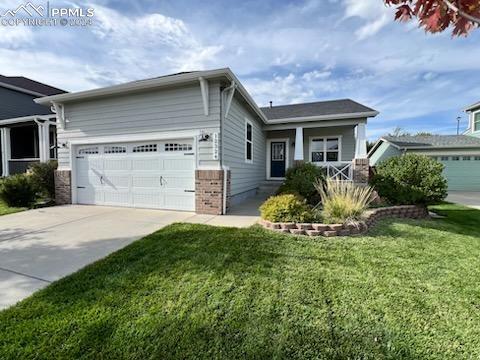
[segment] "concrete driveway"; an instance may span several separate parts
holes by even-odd
[[[0,310],[13,304],[52,282],[76,271],[88,264],[100,259],[140,238],[174,222],[205,223],[215,225],[238,226],[249,226],[257,221],[256,212],[233,214],[229,216],[196,215],[188,212],[120,208],[93,206],[73,205],[32,210],[0,217]]]
[[[450,202],[459,204],[478,209],[480,209],[480,192],[474,192],[454,191],[450,191],[446,200]]]
[[[87,206],[65,206],[33,210],[0,217],[0,308],[6,307],[29,295],[35,291],[101,258],[162,227],[174,222],[183,221],[193,217],[194,213]]]

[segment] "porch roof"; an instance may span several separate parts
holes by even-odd
[[[373,117],[379,114],[377,111],[350,99],[342,99],[338,100],[324,101],[317,102],[305,103],[267,107],[260,108],[270,122],[268,123],[275,123],[295,121],[324,120],[354,118],[362,118]]]
[[[16,124],[30,122],[32,122],[36,120],[50,120],[56,118],[56,114],[48,114],[46,115],[33,115],[22,117],[13,118],[0,120],[0,127]]]

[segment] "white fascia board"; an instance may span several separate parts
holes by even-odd
[[[369,112],[350,113],[340,114],[325,115],[317,116],[299,117],[278,119],[269,119],[267,124],[276,124],[296,122],[322,121],[327,120],[351,119],[364,118],[375,117],[380,113],[377,111],[371,111]]]
[[[416,150],[422,150],[433,151],[440,150],[438,151],[447,150],[466,150],[471,149],[476,150],[480,150],[480,145],[476,146],[474,145],[471,145],[467,146],[444,146],[440,147],[436,146],[436,147],[415,146],[410,146],[404,149],[407,151]]]
[[[122,94],[142,90],[146,90],[163,86],[178,84],[186,82],[197,82],[200,76],[205,78],[223,75],[227,73],[226,69],[216,69],[218,70],[205,71],[201,71],[162,77],[144,80],[130,82],[123,84],[72,93],[70,93],[55,95],[34,99],[35,102],[41,104],[48,104],[52,102],[63,103],[80,100],[93,98],[108,95]]]
[[[367,154],[367,157],[370,158],[371,156],[385,140],[381,138],[378,140],[377,140],[373,146]]]
[[[469,112],[478,108],[480,108],[480,102],[476,102],[478,103],[475,103],[469,106],[464,109],[465,112]]]
[[[46,121],[56,117],[55,113],[50,115],[35,115],[23,117],[15,118],[0,120],[0,126],[5,125],[9,125],[19,123],[29,122],[37,120],[44,120]]]
[[[336,120],[321,121],[315,122],[313,121],[301,123],[299,126],[299,122],[282,123],[276,124],[268,124],[263,127],[264,131],[283,130],[296,129],[296,127],[301,126],[304,128],[315,128],[332,127],[351,126],[355,126],[361,123],[365,123],[366,121],[357,120],[349,119],[342,120],[334,119]]]
[[[40,93],[26,89],[16,86],[2,82],[0,82],[0,87],[2,87],[10,89],[16,91],[25,93],[31,95],[35,96],[39,96],[41,97],[46,95],[41,93]]]
[[[394,142],[389,141],[386,139],[382,137],[382,138],[379,139],[381,140],[388,143],[394,147],[399,150],[404,150],[407,148],[403,148],[398,145],[393,143]]]

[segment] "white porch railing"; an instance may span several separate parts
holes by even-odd
[[[327,163],[324,167],[327,177],[337,180],[346,181],[353,181],[353,167],[351,162],[346,162],[344,163]]]

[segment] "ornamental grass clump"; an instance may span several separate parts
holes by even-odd
[[[325,222],[330,223],[341,223],[358,221],[370,204],[374,199],[373,188],[369,186],[357,186],[351,182],[329,179],[327,179],[326,183],[320,182],[315,183],[315,187],[320,195],[322,208],[321,213]]]

